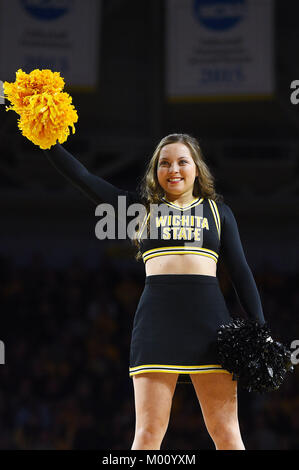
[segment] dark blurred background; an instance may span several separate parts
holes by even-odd
[[[247,259],[256,280],[266,317],[275,337],[289,345],[299,337],[297,312],[299,307],[298,270],[299,108],[291,102],[291,82],[299,78],[297,54],[299,4],[295,1],[247,0],[170,0],[106,0],[33,2],[24,0],[1,0],[0,5],[0,80],[14,81],[16,69],[21,68],[28,73],[34,68],[50,68],[61,72],[79,115],[76,132],[64,145],[92,172],[121,188],[133,190],[143,175],[146,164],[159,140],[171,132],[190,133],[199,139],[207,162],[216,180],[216,188],[235,213]],[[94,205],[58,173],[39,149],[23,137],[17,127],[17,114],[0,109],[0,192],[1,224],[0,269],[1,340],[5,346],[5,364],[0,366],[0,449],[129,449],[133,442],[135,421],[133,386],[128,374],[130,338],[134,315],[144,284],[144,265],[136,260],[129,241],[100,241],[96,239]],[[299,375],[297,366],[278,391],[263,396],[239,392],[239,411],[241,431],[247,449],[298,449],[299,413],[298,389]],[[178,383],[174,398],[171,419],[162,449],[214,449],[213,444],[207,433],[193,386]],[[188,84],[188,73],[200,74],[210,59],[208,70],[232,66],[253,77],[245,87],[210,74],[207,80],[213,89],[208,92],[199,78]],[[213,15],[232,21],[230,37],[240,50],[228,51],[228,42],[211,55],[212,41],[225,35]],[[226,272],[219,269],[221,286],[231,313],[244,314]],[[195,51],[188,50],[195,21],[205,18],[211,23],[197,25],[206,35]],[[242,26],[249,11],[253,19],[247,28]],[[16,33],[9,33],[8,26],[13,16]],[[189,29],[186,17],[187,8],[194,21]],[[170,84],[169,77],[176,75],[178,88]],[[74,5],[74,23],[68,22]],[[51,31],[60,32],[55,39]],[[206,49],[209,59],[203,60]]]

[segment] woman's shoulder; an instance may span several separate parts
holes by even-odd
[[[138,190],[130,190],[126,191],[129,204],[139,203],[140,204],[144,204],[144,201]]]
[[[230,205],[226,202],[224,200],[223,196],[219,197],[221,198],[212,199],[216,204],[217,209],[218,209],[221,221],[224,222],[226,218],[227,219],[231,218],[233,216],[233,212]]]
[[[210,197],[205,197],[206,200],[211,202],[211,201],[216,204],[216,206],[221,208],[225,206],[226,206],[226,204],[224,200],[224,196],[220,194],[216,194]]]

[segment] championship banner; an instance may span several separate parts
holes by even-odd
[[[35,69],[49,69],[60,72],[68,87],[90,91],[96,87],[98,71],[100,12],[101,0],[38,0],[0,0],[0,80],[14,81],[16,71],[21,68],[24,72],[28,73]]]
[[[273,37],[274,11],[273,0],[167,0],[166,17],[166,90],[167,96],[170,101],[189,101],[237,99],[262,99],[271,98],[274,93]]]

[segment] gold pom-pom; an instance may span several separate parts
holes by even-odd
[[[16,74],[16,81],[13,83],[3,82],[5,97],[10,101],[11,105],[5,109],[14,111],[21,116],[18,121],[18,125],[23,135],[36,145],[43,149],[47,149],[56,144],[57,140],[61,143],[65,142],[70,134],[70,127],[72,128],[72,132],[75,133],[75,128],[74,124],[78,121],[77,111],[72,104],[72,100],[71,96],[62,91],[65,83],[59,72],[53,72],[50,70],[34,70],[28,74],[19,69]]]

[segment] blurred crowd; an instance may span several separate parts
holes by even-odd
[[[5,344],[5,364],[0,366],[0,449],[22,450],[49,449],[79,450],[83,449],[130,450],[134,437],[135,417],[133,384],[129,374],[129,348],[134,315],[144,284],[144,276],[128,269],[124,275],[109,262],[109,257],[104,258],[96,270],[86,266],[82,260],[74,259],[68,267],[58,269],[48,266],[42,255],[36,254],[27,266],[18,266],[13,259],[2,254],[0,260],[1,341]],[[263,396],[239,391],[239,416],[242,436],[247,449],[270,449],[289,450],[298,449],[299,424],[298,365],[279,389]],[[299,337],[297,313],[299,308],[298,275],[280,273],[268,265],[254,274],[261,297],[265,315],[275,338],[289,345]],[[214,449],[214,445],[206,430],[193,386],[189,384],[177,384],[174,397],[170,422],[161,449],[178,450]],[[230,310],[238,313],[240,309],[235,293],[227,277],[219,272],[221,287]]]

